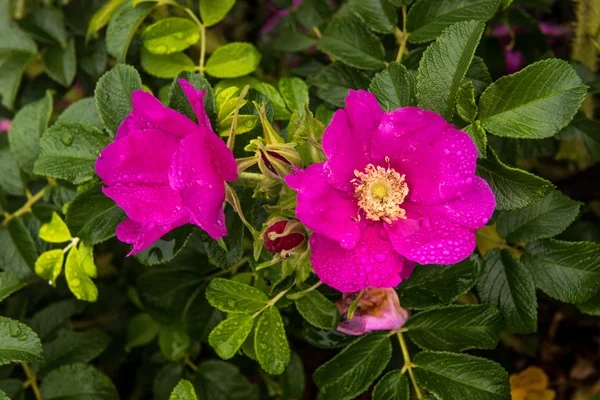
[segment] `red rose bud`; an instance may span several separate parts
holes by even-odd
[[[270,226],[264,233],[264,240],[265,248],[271,253],[278,253],[282,252],[291,253],[295,253],[304,251],[306,244],[306,236],[302,224],[297,221],[281,220]]]

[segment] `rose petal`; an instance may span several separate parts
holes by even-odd
[[[161,237],[170,231],[189,222],[188,217],[183,218],[170,224],[162,225],[158,225],[150,224],[142,225],[130,219],[125,220],[118,225],[116,229],[116,233],[117,237],[120,241],[134,245],[128,256],[133,255],[145,249],[151,245]]]
[[[351,181],[355,178],[354,171],[358,170],[362,172],[370,161],[371,137],[377,128],[383,114],[375,96],[362,90],[356,91],[350,90],[346,100],[346,109],[337,110],[324,133],[322,142],[323,150],[328,159],[325,163],[324,169],[327,173],[328,182],[340,190],[353,191],[354,187]]]
[[[330,238],[340,243],[343,248],[353,248],[360,238],[361,234],[360,224],[352,219],[358,217],[358,204],[351,193],[341,191],[328,184],[323,169],[323,163],[314,164],[303,170],[295,170],[293,174],[287,175],[284,180],[291,188],[297,191],[298,205],[296,209],[296,217],[315,232]]]
[[[390,241],[383,238],[387,237],[381,223],[374,223],[366,226],[359,244],[353,249],[344,249],[336,241],[317,233],[313,233],[310,240],[311,250],[311,262],[316,274],[325,284],[343,292],[353,292],[361,290],[368,286],[379,287],[395,287],[402,281],[401,275],[404,268],[411,268],[412,262],[407,260],[394,250]]]
[[[211,128],[210,120],[206,112],[204,102],[205,90],[199,91],[195,88],[187,81],[183,79],[178,79],[179,84],[187,98],[197,118],[198,125],[207,127]]]

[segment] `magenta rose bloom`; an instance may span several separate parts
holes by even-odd
[[[286,183],[298,193],[297,218],[313,231],[310,241],[312,266],[319,277],[326,284],[343,292],[355,292],[370,286],[381,288],[393,287],[411,275],[415,261],[424,264],[453,264],[469,256],[475,248],[475,230],[485,225],[495,209],[495,198],[487,183],[475,174],[477,150],[470,136],[448,124],[439,114],[414,107],[407,107],[383,113],[373,94],[363,91],[350,91],[346,99],[346,108],[336,111],[323,136],[322,146],[328,160],[294,172],[285,178]]]
[[[223,206],[225,195],[225,181],[237,180],[237,166],[232,152],[213,131],[204,108],[204,91],[199,92],[185,80],[178,80],[198,120],[198,124],[176,111],[163,106],[161,102],[149,93],[139,90],[132,93],[133,112],[120,124],[115,140],[101,152],[96,162],[96,171],[104,184],[103,192],[122,208],[129,218],[117,226],[116,234],[119,240],[134,245],[130,255],[143,250],[163,235],[175,228],[190,222],[204,229],[214,240],[227,235]]]

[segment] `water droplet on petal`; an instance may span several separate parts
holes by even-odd
[[[386,261],[387,260],[387,256],[385,254],[381,253],[376,253],[374,257],[377,262],[382,263]]]

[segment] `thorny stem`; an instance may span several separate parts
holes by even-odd
[[[272,299],[268,301],[266,305],[252,316],[252,318],[256,318],[258,316],[264,311],[270,307],[275,305],[275,303],[287,293],[293,286],[281,292],[276,296]]]
[[[401,372],[408,371],[411,381],[416,393],[417,397],[419,400],[423,398],[422,394],[418,385],[415,378],[414,373],[412,368],[415,366],[412,362],[410,358],[406,344],[401,331],[399,330],[397,333],[404,360],[404,366]]]
[[[40,200],[43,196],[47,187],[45,187],[35,194],[28,198],[27,202],[20,208],[11,214],[5,214],[5,218],[2,222],[2,226],[6,226],[14,218],[20,216],[29,212],[31,212],[31,208],[33,204]]]
[[[394,34],[399,45],[399,50],[396,58],[396,62],[400,63],[404,54],[406,50],[408,35],[406,28],[407,14],[407,9],[405,4],[402,7],[403,27],[401,31],[396,27]]]
[[[27,363],[21,363],[21,365],[27,377],[27,382],[26,380],[25,384],[31,386],[32,389],[34,393],[36,400],[41,400],[42,398],[37,382],[37,378],[32,372]]]

